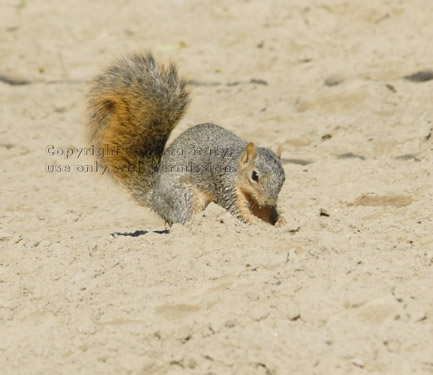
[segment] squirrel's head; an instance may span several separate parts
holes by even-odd
[[[285,180],[285,174],[280,162],[281,152],[281,148],[278,149],[277,155],[269,149],[263,148],[256,148],[254,143],[248,143],[239,160],[239,168],[240,186],[242,191],[250,202],[252,204],[260,207],[275,206],[277,202],[278,195]]]

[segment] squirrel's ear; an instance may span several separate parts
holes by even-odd
[[[242,155],[241,156],[241,162],[244,163],[248,163],[253,160],[255,159],[257,151],[255,146],[254,143],[250,142],[251,143],[248,143]]]
[[[278,146],[276,156],[277,154],[278,159],[281,159],[281,157],[283,149],[282,144],[279,144]]]

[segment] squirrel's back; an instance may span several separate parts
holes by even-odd
[[[124,185],[141,204],[149,204],[153,185],[154,172],[158,168],[165,145],[171,132],[182,117],[189,103],[189,97],[186,80],[179,77],[175,66],[171,64],[167,67],[157,63],[150,53],[140,54],[136,53],[119,59],[94,79],[88,95],[87,122],[88,136],[91,143],[98,147],[103,147],[107,150],[102,161],[107,167],[112,176]]]

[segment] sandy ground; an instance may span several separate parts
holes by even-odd
[[[371,1],[186,1],[0,1],[0,75],[0,94],[2,98],[0,138],[1,181],[0,276],[0,365],[2,374],[433,374],[433,133],[433,81],[415,82],[402,77],[433,67],[432,0]],[[115,55],[149,47],[163,61],[176,60],[182,72],[200,84],[193,87],[193,103],[173,136],[197,123],[214,121],[244,138],[274,149],[282,142],[286,179],[279,202],[288,224],[281,228],[243,225],[214,204],[186,226],[175,225],[165,234],[162,219],[134,202],[104,174],[74,171],[82,165],[93,165],[93,158],[66,159],[45,154],[49,144],[57,148],[86,146],[82,130],[84,101],[88,81]],[[51,165],[70,166],[71,172],[47,173],[45,167]],[[112,234],[149,231],[137,237]]]

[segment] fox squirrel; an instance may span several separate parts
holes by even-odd
[[[165,149],[168,137],[184,114],[189,103],[188,81],[179,76],[173,62],[167,67],[157,63],[151,53],[135,53],[121,58],[94,79],[88,95],[87,122],[88,135],[91,143],[106,150],[102,159],[111,175],[123,185],[140,204],[151,207],[169,224],[185,223],[191,219],[192,215],[205,209],[210,202],[215,202],[245,223],[255,223],[259,218],[271,224],[281,225],[285,220],[278,214],[276,206],[278,195],[286,177],[280,162],[281,148],[276,154],[269,149],[256,147],[252,142],[248,143],[220,126],[209,123],[194,126],[181,134]]]

